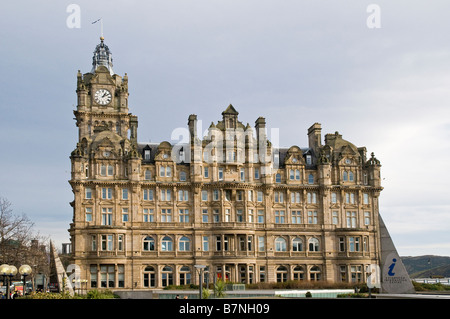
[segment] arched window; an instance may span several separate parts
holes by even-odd
[[[190,251],[190,239],[184,236],[180,238],[179,243],[179,251]]]
[[[316,238],[313,238],[309,239],[309,251],[313,252],[318,251],[319,251],[319,240]]]
[[[162,269],[161,276],[162,282],[162,286],[165,287],[171,285],[173,285],[173,271],[172,267],[168,266],[166,266]]]
[[[290,180],[294,180],[295,176],[294,175],[294,171],[292,168],[289,172]]]
[[[295,171],[295,178],[296,180],[300,180],[300,172],[297,168]]]
[[[310,270],[310,280],[313,281],[319,281],[321,278],[321,272],[319,267],[317,266],[313,266]]]
[[[188,266],[185,266],[181,267],[179,275],[180,275],[180,285],[189,285],[191,282],[191,271],[189,267]]]
[[[171,175],[171,167],[169,166],[167,167],[166,168],[166,177],[170,177]]]
[[[161,246],[161,251],[173,251],[173,243],[172,239],[168,236],[166,236],[162,239]]]
[[[349,174],[349,181],[354,181],[354,175],[352,171],[350,171]]]
[[[156,287],[155,275],[155,271],[153,267],[152,266],[148,266],[144,269],[143,276],[143,284],[145,288],[151,288]]]
[[[182,171],[180,173],[180,181],[186,181],[186,172]]]
[[[279,252],[286,251],[286,240],[284,238],[280,237],[277,237],[275,241],[275,251]]]
[[[281,183],[281,175],[280,174],[276,174],[276,183]]]
[[[314,182],[314,176],[311,174],[309,174],[308,178],[308,182],[309,184],[313,184]]]
[[[145,180],[150,180],[151,178],[151,171],[147,169],[146,171],[145,169],[145,178],[144,176]]]
[[[154,251],[155,249],[155,242],[153,238],[149,236],[146,236],[143,241],[143,251]]]
[[[297,237],[297,238],[294,239],[293,242],[292,250],[295,251],[303,251],[303,243],[302,239]]]
[[[347,171],[344,171],[343,174],[343,181],[348,181],[348,175]]]
[[[296,280],[304,280],[304,270],[302,266],[296,266],[293,270],[293,279]]]
[[[278,282],[286,282],[287,280],[288,271],[286,267],[284,266],[279,266],[276,271],[277,281]]]

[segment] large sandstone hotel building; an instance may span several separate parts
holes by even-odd
[[[205,265],[210,283],[215,277],[241,283],[280,282],[291,280],[341,282],[366,282],[368,264],[380,264],[380,240],[378,223],[380,186],[380,163],[373,155],[367,156],[365,147],[358,147],[343,139],[339,133],[325,134],[323,143],[320,123],[315,123],[307,130],[309,146],[280,148],[267,138],[265,118],[257,117],[254,127],[242,123],[235,108],[230,104],[223,112],[221,120],[211,123],[206,136],[197,136],[197,115],[187,115],[188,143],[139,143],[137,138],[138,118],[130,113],[128,102],[128,78],[126,74],[122,77],[113,73],[111,53],[101,37],[101,43],[95,48],[92,72],[77,75],[77,106],[74,114],[79,133],[78,142],[70,157],[72,166],[70,184],[74,193],[73,220],[70,226],[74,263],[81,267],[81,279],[87,281],[87,288],[106,288],[143,290],[171,285],[198,284],[195,265]]]

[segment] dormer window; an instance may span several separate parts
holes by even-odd
[[[312,160],[311,155],[306,155],[306,163],[307,165],[311,165],[312,164]]]
[[[150,153],[151,155],[150,151],[151,150],[144,150],[144,160],[150,160]]]

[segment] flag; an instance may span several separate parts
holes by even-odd
[[[101,18],[97,20],[93,22],[91,23],[94,24],[101,20],[103,18]]]

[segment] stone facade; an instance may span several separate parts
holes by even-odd
[[[379,226],[380,163],[373,155],[366,157],[366,147],[358,147],[343,139],[339,133],[326,134],[322,145],[321,124],[315,123],[308,130],[308,147],[275,148],[267,138],[265,118],[256,119],[254,128],[239,121],[238,113],[231,104],[222,113],[222,120],[210,125],[207,136],[197,137],[197,115],[188,116],[187,143],[139,143],[137,139],[138,118],[128,111],[128,77],[112,74],[112,61],[109,50],[101,52],[106,65],[94,59],[95,71],[77,75],[77,90],[78,104],[74,114],[79,133],[77,146],[70,156],[72,167],[70,184],[74,193],[73,220],[69,229],[72,244],[73,262],[79,266],[81,279],[87,281],[87,289],[96,288],[131,289],[142,290],[180,284],[199,283],[194,265],[206,265],[209,282],[219,277],[233,282],[255,283],[293,280],[343,282],[365,282],[367,265],[379,264],[380,254]],[[106,47],[102,40],[96,51]]]

